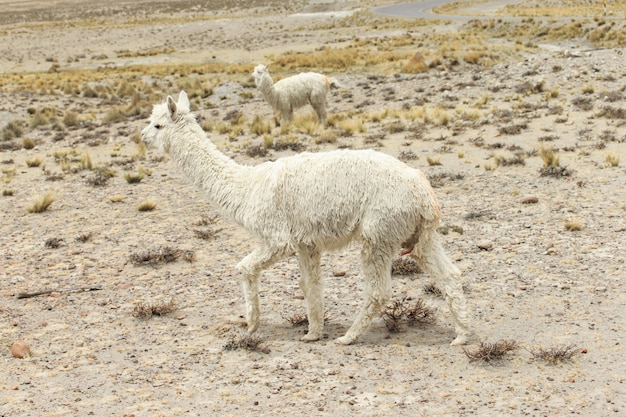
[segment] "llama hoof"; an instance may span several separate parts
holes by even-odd
[[[319,340],[320,338],[320,336],[312,334],[308,334],[304,336],[299,340],[306,342],[314,342]]]
[[[343,336],[336,339],[335,338],[335,343],[339,345],[349,345],[353,343],[354,341],[353,339],[346,336]]]
[[[468,335],[458,335],[451,343],[451,345],[454,346],[464,345],[468,343],[469,339]]]
[[[251,335],[256,332],[257,328],[258,330],[259,325],[257,322],[256,324],[252,324],[248,325],[248,329],[247,330],[248,334]]]

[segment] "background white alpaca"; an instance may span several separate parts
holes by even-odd
[[[325,126],[327,122],[326,98],[331,86],[331,82],[328,77],[321,74],[312,72],[302,73],[286,78],[280,80],[274,84],[266,65],[257,65],[252,73],[256,84],[265,99],[275,111],[279,112],[281,116],[281,124],[292,121],[294,111],[310,103],[317,114],[319,122]]]
[[[437,199],[425,176],[418,170],[409,167],[392,157],[379,152],[344,150],[321,153],[304,153],[255,166],[239,165],[219,151],[208,139],[190,111],[187,95],[181,91],[178,103],[168,96],[166,103],[155,105],[148,126],[141,131],[144,142],[170,154],[171,158],[208,196],[219,209],[260,239],[260,244],[236,266],[243,274],[249,333],[256,331],[259,325],[259,273],[282,257],[297,253],[301,272],[300,285],[306,299],[309,328],[302,340],[313,341],[322,337],[324,314],[320,260],[321,251],[340,249],[356,238],[362,243],[362,264],[365,286],[363,305],[347,333],[335,341],[341,344],[350,344],[361,336],[391,297],[391,262],[402,247],[434,278],[443,291],[454,322],[457,336],[452,344],[465,344],[470,334],[465,299],[457,279],[460,273],[442,249],[436,230],[441,214]]]

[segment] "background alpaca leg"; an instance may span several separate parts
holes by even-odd
[[[327,114],[326,110],[325,105],[321,105],[317,104],[319,105],[314,106],[314,108],[317,114],[320,124],[325,127],[327,124]]]
[[[320,267],[320,251],[316,249],[307,247],[299,248],[298,255],[301,276],[299,283],[300,287],[303,291],[306,303],[309,326],[307,335],[303,336],[300,340],[307,341],[315,341],[321,339],[324,325],[324,313],[323,292]]]
[[[437,233],[433,232],[431,238],[424,235],[420,236],[420,240],[410,255],[428,273],[429,273],[443,293],[447,304],[450,310],[454,324],[456,333],[456,337],[451,344],[456,345],[466,344],[471,336],[466,300],[459,279],[461,273],[445,252],[441,244]]]
[[[237,264],[237,269],[243,273],[243,279],[244,295],[246,303],[246,318],[248,326],[248,332],[251,334],[258,330],[260,313],[259,296],[259,276],[261,271],[285,256],[284,250],[273,250],[264,246],[259,246]]]
[[[293,111],[290,109],[285,109],[281,111],[281,117],[280,122],[281,126],[283,126],[287,124],[292,122],[293,118]]]
[[[391,297],[391,266],[392,256],[390,255],[391,251],[383,250],[376,248],[372,248],[365,243],[361,254],[362,258],[364,281],[364,303],[355,320],[350,328],[344,336],[336,339],[336,343],[346,345],[351,344],[366,332],[370,325],[373,318],[378,316]]]

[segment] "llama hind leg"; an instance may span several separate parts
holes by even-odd
[[[300,339],[309,342],[319,340],[322,336],[324,324],[324,311],[323,292],[320,267],[320,250],[305,247],[298,250],[298,257],[301,274],[299,284],[304,294],[307,310],[307,315],[309,323],[308,333]]]
[[[411,255],[417,262],[421,266],[430,274],[444,294],[445,300],[447,305],[450,310],[456,333],[456,337],[451,344],[454,345],[462,345],[467,343],[472,333],[469,327],[469,321],[466,300],[459,279],[461,273],[445,252],[439,240],[438,234],[434,233],[431,239],[426,242],[420,241]]]
[[[348,345],[353,343],[367,331],[373,319],[378,316],[391,297],[391,252],[364,246],[361,256],[362,260],[364,279],[364,303],[352,325],[345,335],[335,340],[336,344]]]
[[[261,271],[277,261],[285,255],[283,250],[273,250],[264,246],[259,246],[237,264],[237,269],[243,273],[243,279],[244,295],[246,303],[246,319],[248,326],[248,332],[251,334],[258,330],[260,314],[259,289],[259,276]]]

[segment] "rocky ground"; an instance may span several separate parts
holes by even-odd
[[[441,231],[445,246],[461,270],[476,337],[468,347],[452,347],[453,330],[445,303],[429,290],[429,277],[419,273],[394,276],[394,299],[425,302],[436,320],[390,332],[381,317],[357,344],[339,347],[332,341],[346,331],[360,305],[359,244],[323,257],[327,319],[324,341],[309,344],[299,341],[306,329],[291,322],[304,312],[295,257],[278,263],[262,275],[262,322],[256,340],[244,339],[244,303],[236,263],[256,245],[254,239],[216,212],[171,162],[150,149],[144,156],[134,139],[147,122],[144,116],[103,123],[107,102],[96,98],[15,91],[4,83],[0,89],[0,127],[29,117],[29,109],[50,108],[93,112],[93,119],[61,130],[46,125],[26,132],[37,145],[31,149],[5,145],[0,155],[2,171],[0,275],[0,416],[166,416],[191,415],[486,416],[620,415],[626,413],[625,295],[626,223],[626,60],[620,48],[594,49],[580,42],[544,45],[516,59],[487,68],[405,74],[331,73],[339,86],[329,94],[329,114],[401,110],[421,104],[446,110],[455,121],[446,125],[399,118],[366,121],[365,130],[325,144],[297,134],[299,147],[311,151],[345,148],[372,148],[391,154],[424,171],[431,180],[445,213]],[[225,20],[185,22],[184,17],[205,12],[190,2],[179,1],[181,22],[158,25],[119,23],[104,31],[46,14],[34,3],[3,20],[0,65],[3,74],[45,71],[55,62],[68,69],[163,61],[217,60],[255,63],[289,48],[318,48],[329,35],[338,43],[351,29],[314,30],[350,12],[352,4],[331,7],[323,2],[270,3],[266,8],[216,10]],[[270,120],[272,111],[243,80],[219,83],[198,113],[204,121],[229,119],[233,110]],[[213,131],[207,135],[239,163],[254,164],[293,153],[293,149],[271,149],[261,157],[249,151],[264,140],[247,132],[235,138]],[[505,339],[519,346],[496,361],[471,361],[469,355]],[[60,158],[77,167],[86,153],[94,165],[111,167],[119,173],[98,187],[94,169],[61,169]],[[165,45],[175,51],[167,56],[115,58],[114,50],[160,48]],[[95,18],[138,13],[128,2],[109,1]],[[41,214],[26,210],[35,198],[51,191],[56,200]],[[544,171],[540,147],[556,149],[561,165]],[[157,250],[178,260],[156,264],[140,264],[140,257]],[[130,185],[123,174],[137,171],[137,159],[150,175]],[[457,117],[460,108],[484,110],[478,119]],[[570,353],[553,364],[540,357],[542,352]],[[136,206],[149,200],[157,208],[142,212]],[[68,10],[81,11],[84,2],[74,2]],[[38,157],[44,162],[36,168],[26,163]],[[26,298],[19,296],[49,290],[53,292]],[[149,315],[160,308],[166,315]]]

